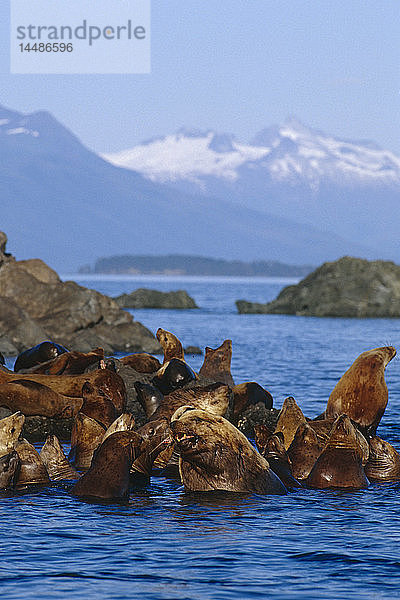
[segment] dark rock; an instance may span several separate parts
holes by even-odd
[[[249,406],[240,416],[237,426],[239,430],[249,437],[254,437],[254,426],[256,425],[263,424],[273,431],[274,430],[279,417],[280,410],[272,408],[268,410],[263,402],[259,402],[259,403]]]
[[[7,310],[12,319],[7,318],[1,309],[0,314],[0,350],[6,354],[16,354],[46,339],[51,339],[71,349],[86,352],[91,350],[95,347],[102,346],[106,353],[143,351],[148,352],[160,352],[160,346],[151,332],[142,325],[134,321],[132,315],[121,309],[114,300],[95,291],[83,287],[71,281],[63,283],[53,271],[40,261],[5,262],[0,269],[0,297],[3,297],[2,304]]]
[[[388,261],[370,261],[349,257],[344,257],[336,261],[324,264],[296,285],[289,286],[283,289],[275,300],[266,304],[250,303],[241,300],[236,302],[239,313],[291,314],[295,315],[325,317],[394,318],[400,317],[400,266]]]
[[[198,308],[194,300],[190,297],[186,291],[181,290],[165,292],[144,288],[140,288],[128,294],[124,294],[115,298],[115,300],[121,308],[145,308],[168,309],[193,309]]]
[[[188,354],[198,355],[202,355],[203,352],[202,352],[201,348],[200,348],[196,346],[187,346],[184,350],[185,353]]]

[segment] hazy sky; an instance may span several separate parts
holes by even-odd
[[[10,108],[26,112],[47,109],[77,134],[86,145],[100,152],[119,150],[149,138],[172,132],[183,126],[235,133],[240,140],[248,140],[263,127],[282,122],[288,115],[294,115],[306,124],[337,136],[353,139],[373,139],[382,146],[400,153],[400,0],[208,0],[152,0],[152,73],[148,75],[10,75],[8,45],[8,1],[2,0],[0,10],[0,103]],[[106,5],[108,0],[95,0]]]

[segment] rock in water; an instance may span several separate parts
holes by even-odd
[[[297,284],[284,288],[274,301],[264,304],[253,303],[240,300],[236,302],[239,313],[291,314],[305,316],[330,317],[385,318],[400,318],[400,267],[391,261],[371,261],[349,257],[344,257],[336,261],[325,263]]]
[[[184,290],[165,292],[144,288],[140,288],[128,294],[124,294],[115,298],[115,300],[120,307],[125,308],[145,308],[168,309],[193,309],[198,308],[193,298]]]

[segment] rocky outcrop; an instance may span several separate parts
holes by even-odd
[[[107,355],[116,352],[161,352],[160,346],[152,333],[141,324],[134,321],[132,315],[120,308],[114,300],[95,291],[82,287],[72,281],[62,282],[56,273],[40,260],[14,261],[2,252],[0,256],[0,351],[7,355],[14,355],[47,339],[54,341],[72,350],[87,352],[101,345]]]
[[[400,266],[388,261],[370,261],[349,257],[344,257],[336,261],[325,263],[297,284],[284,288],[274,301],[264,304],[252,303],[241,300],[236,302],[239,313],[292,314],[296,315],[324,317],[390,318],[400,318]]]
[[[167,292],[163,292],[145,288],[140,288],[128,294],[124,294],[115,298],[115,300],[121,308],[145,308],[168,309],[193,309],[198,308],[194,300],[190,297],[186,291],[182,290]]]

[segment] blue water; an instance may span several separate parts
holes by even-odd
[[[372,484],[369,489],[355,492],[297,490],[284,497],[227,494],[209,495],[187,495],[178,481],[155,477],[148,488],[132,494],[128,504],[89,504],[70,497],[67,484],[55,484],[46,488],[0,499],[1,550],[0,579],[2,598],[19,598],[152,599],[208,600],[265,598],[372,599],[400,599],[400,484]],[[171,278],[79,278],[78,282],[113,296],[144,286],[162,290],[187,289],[201,308],[194,311],[134,310],[134,317],[154,331],[160,326],[177,334],[185,345],[217,346],[227,337],[233,340],[232,372],[236,382],[255,380],[271,391],[277,408],[286,396],[293,394],[307,416],[315,416],[324,410],[329,393],[342,373],[362,351],[382,345],[395,345],[400,351],[400,320],[321,319],[271,315],[237,315],[234,300],[241,298],[260,302],[272,299],[287,281]],[[400,449],[400,363],[396,357],[387,367],[386,375],[389,391],[389,403],[378,433]],[[188,360],[195,370],[200,367],[203,357],[189,356]]]

